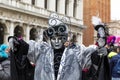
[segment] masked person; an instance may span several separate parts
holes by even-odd
[[[90,55],[91,57],[91,59],[87,61],[91,61],[92,64],[91,64],[90,68],[85,68],[83,69],[82,80],[111,80],[111,76],[110,67],[107,55],[108,55],[108,51],[106,47],[104,46],[106,46],[108,33],[107,29],[104,23],[102,23],[100,18],[95,16],[93,16],[92,19],[92,23],[94,26],[94,28],[97,32],[97,44],[96,44],[98,47],[98,49]]]
[[[87,47],[86,48],[83,44],[79,45],[78,44],[73,42],[68,46],[64,46],[64,45],[68,38],[68,24],[67,24],[63,22],[59,19],[55,17],[56,18],[51,17],[49,20],[49,27],[48,29],[44,31],[44,35],[47,36],[47,40],[44,41],[46,42],[38,42],[31,40],[30,40],[28,44],[26,43],[22,44],[25,45],[25,44],[29,45],[28,53],[27,56],[31,62],[35,64],[35,67],[34,80],[82,80],[82,69],[89,66],[91,64],[89,60],[89,62],[86,62],[90,59],[90,55],[95,51],[97,47],[95,45]],[[14,41],[14,37],[10,37],[12,38],[9,38],[9,42],[11,45],[11,41],[15,42]],[[17,48],[16,50],[19,50],[20,48],[20,46],[18,44],[19,48],[15,47],[14,45],[10,47],[13,48]],[[22,48],[24,47],[26,46],[22,46]],[[44,38],[45,40],[45,37]]]
[[[21,39],[18,39],[18,38],[14,36],[10,36],[8,39],[9,43],[10,48],[11,46],[10,51],[10,72],[11,80],[33,80],[34,76],[34,66],[31,65],[29,60],[28,60],[27,56],[29,45]]]

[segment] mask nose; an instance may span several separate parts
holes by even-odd
[[[59,42],[58,38],[55,38],[55,42],[58,43]]]

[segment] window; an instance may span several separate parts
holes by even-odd
[[[58,12],[58,0],[56,0],[56,12]]]
[[[77,7],[77,0],[74,0],[73,9],[73,17],[77,16],[76,15]]]
[[[47,0],[44,0],[45,2],[44,8],[47,9]]]
[[[14,36],[19,37],[17,38],[22,38],[24,33],[23,28],[21,26],[17,25],[14,30]]]
[[[37,30],[34,28],[33,27],[30,31],[30,40],[36,40],[37,38]]]
[[[3,44],[4,42],[4,27],[0,22],[0,44]]]
[[[67,15],[68,6],[69,0],[65,0],[65,14]]]
[[[35,5],[35,0],[32,0],[32,5]]]

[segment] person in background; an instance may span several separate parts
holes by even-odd
[[[113,56],[110,60],[110,61],[111,74],[112,80],[120,80],[120,73],[118,72],[118,68],[120,65],[118,66],[117,67],[118,63],[118,62],[120,59],[120,47],[117,47],[117,55]]]
[[[111,49],[113,50],[108,54],[108,58],[110,59],[114,56],[117,55],[117,48],[119,47],[115,46]]]
[[[10,66],[9,53],[9,49],[8,45],[4,44],[3,44],[1,45],[0,46],[0,80],[10,80]]]
[[[19,37],[13,36],[9,37],[8,39],[9,42],[10,40],[9,39],[12,38],[14,38],[14,41],[12,41],[13,43],[8,45],[10,46],[10,47],[14,45],[14,47],[12,48],[10,48],[10,69],[11,73],[10,71],[11,79],[12,80],[35,80],[33,79],[34,77],[34,64],[30,64],[32,63],[28,60],[27,56],[29,45],[25,43],[22,39],[19,39]]]
[[[3,45],[0,45],[0,57],[7,58],[8,58],[9,47],[5,44],[1,44]]]

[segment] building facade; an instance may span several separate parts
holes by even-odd
[[[78,43],[82,43],[83,32],[81,31],[84,29],[83,22],[83,0],[0,0],[0,44],[3,43],[8,43],[7,39],[9,35],[10,36],[17,35],[15,36],[20,37],[22,36],[25,41],[29,41],[31,39],[36,40],[36,38],[40,40],[42,40],[43,32],[48,26],[48,19],[50,14],[53,13],[57,13],[60,17],[65,16],[66,16],[70,19],[71,23],[70,29],[72,33],[76,35],[77,37]],[[39,36],[37,35],[35,34],[39,34]]]
[[[96,39],[96,31],[94,31],[94,28],[91,22],[91,21],[92,16],[99,16],[97,17],[101,18],[102,22],[106,23],[110,22],[110,0],[84,0],[84,6],[83,11],[84,9],[83,13],[84,25],[86,26],[86,30],[85,28],[83,35],[84,33],[83,38],[83,44],[85,44],[87,46],[94,43]]]
[[[120,36],[120,20],[114,20],[110,22],[109,22],[107,26],[109,30],[109,34],[112,35],[116,36]]]

